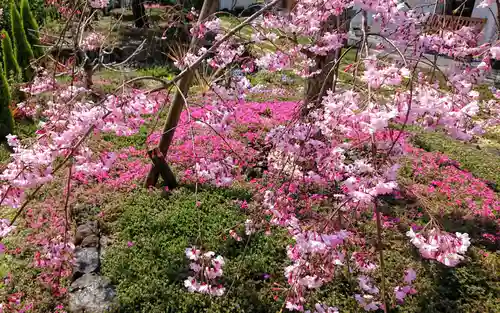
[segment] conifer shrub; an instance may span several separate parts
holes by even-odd
[[[3,66],[5,72],[5,76],[8,78],[17,77],[21,71],[18,63],[16,57],[16,52],[12,44],[11,38],[6,30],[2,30],[0,36],[2,39],[1,46],[2,48]]]
[[[11,96],[8,81],[5,75],[2,67],[0,71],[0,141],[4,141],[6,136],[14,131],[13,130],[14,122],[11,110],[10,109]]]
[[[23,26],[29,43],[30,43],[35,58],[37,58],[43,55],[44,52],[40,44],[39,35],[39,27],[37,22],[31,11],[28,0],[21,0],[20,7],[20,11],[23,22]]]
[[[33,70],[31,67],[30,62],[34,57],[33,51],[28,41],[21,17],[21,16],[14,2],[11,2],[10,6],[11,26],[13,38],[17,52],[17,60],[20,67],[23,73],[24,80],[31,80],[33,74]]]

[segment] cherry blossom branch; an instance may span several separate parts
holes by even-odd
[[[191,64],[169,82],[171,84],[177,82],[186,75],[192,70],[197,68],[208,56],[215,52],[216,49],[226,41],[229,39],[237,32],[245,26],[253,21],[265,12],[265,11],[274,6],[282,0],[274,0],[249,17],[233,28],[225,35],[221,39],[217,41],[204,53],[199,57]]]
[[[72,171],[72,165],[71,163],[68,167],[68,177],[66,187],[66,193],[64,205],[65,219],[65,225],[64,239],[63,241],[65,245],[67,242],[67,238],[69,226],[69,205],[68,207],[71,189]],[[58,280],[60,280],[62,276],[62,271],[64,263],[62,261],[59,268],[59,271]]]
[[[58,172],[73,156],[73,155],[78,148],[92,132],[95,127],[95,123],[88,130],[82,138],[77,142],[68,155],[60,164],[56,166],[52,172],[53,175]],[[31,201],[35,199],[35,197],[44,185],[42,184],[37,187],[34,190],[30,195],[28,195],[26,200],[21,207],[20,207],[10,223],[11,227]],[[111,113],[112,112],[108,112],[103,118],[103,119]],[[0,242],[1,240],[3,238],[0,238]]]
[[[199,66],[204,59],[218,48],[223,43],[230,38],[240,29],[260,16],[264,11],[278,3],[281,0],[274,0],[262,8],[230,31],[218,41],[213,44],[206,52],[169,82],[173,84],[180,80],[179,89],[183,95],[188,92],[193,78],[193,70]],[[162,154],[167,155],[170,146],[175,132],[175,128],[178,123],[183,107],[185,106],[183,97],[177,92],[174,97],[174,99],[169,111],[169,114],[165,123],[162,136],[159,143],[158,148]],[[156,185],[158,178],[158,169],[154,165],[148,174],[145,183],[147,188],[148,187]],[[210,14],[209,10],[211,9],[213,3],[209,0],[205,0],[202,10],[199,17],[200,22],[204,20],[206,16]],[[190,50],[194,49],[198,41],[196,37],[193,37],[190,47]]]

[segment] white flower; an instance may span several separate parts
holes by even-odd
[[[246,235],[250,235],[254,233],[255,231],[255,229],[253,221],[249,219],[248,218],[245,222],[245,233]]]
[[[198,272],[200,271],[202,267],[198,264],[196,263],[192,263],[191,262],[190,267],[194,272]]]
[[[211,251],[209,251],[205,253],[202,255],[206,258],[210,258],[209,259],[213,257],[215,254],[215,252]]]
[[[189,292],[193,292],[198,291],[199,287],[199,285],[197,282],[194,278],[194,277],[189,276],[184,282],[184,286],[188,289]]]
[[[197,261],[199,257],[200,253],[201,252],[194,247],[189,247],[191,248],[186,248],[185,251],[186,257],[191,260]]]
[[[322,280],[320,279],[316,276],[309,276],[309,275],[300,279],[299,282],[300,284],[305,286],[310,289],[313,289],[321,287],[323,284]]]
[[[219,255],[220,256],[217,256],[213,261],[212,259],[212,263],[215,267],[216,265],[223,266],[225,263],[224,259],[223,257]]]

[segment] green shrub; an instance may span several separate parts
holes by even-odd
[[[141,68],[137,70],[137,76],[150,76],[169,79],[173,78],[174,75],[172,69],[169,68],[165,66],[152,66],[154,67],[145,68]]]
[[[118,210],[105,212],[104,216],[108,219],[104,229],[114,231],[116,237],[111,247],[106,250],[102,265],[103,274],[110,278],[117,286],[120,312],[148,313],[181,312],[237,312],[268,313],[281,312],[288,289],[283,275],[284,267],[289,265],[284,248],[290,243],[283,234],[274,230],[272,235],[266,236],[261,233],[239,242],[223,238],[230,228],[246,219],[245,215],[232,203],[232,199],[249,199],[247,194],[230,190],[213,189],[199,191],[197,195],[187,188],[179,188],[167,200],[140,190],[123,203],[114,204]],[[393,291],[395,286],[401,285],[405,270],[410,267],[417,271],[416,289],[418,293],[408,297],[403,305],[393,308],[388,312],[415,313],[421,312],[438,313],[475,313],[480,305],[484,312],[498,312],[498,307],[500,255],[492,250],[487,258],[475,247],[468,252],[464,265],[454,268],[449,268],[439,263],[422,259],[405,236],[405,231],[388,228],[383,231],[385,246],[386,278],[388,294],[391,304],[395,303]],[[186,292],[183,282],[190,273],[184,252],[185,248],[192,245],[202,246],[223,256],[226,261],[223,278],[226,294],[220,298]],[[349,274],[347,267],[342,266],[333,281],[310,294],[305,309],[312,309],[317,302],[339,307],[341,312],[363,312],[352,296],[360,292],[355,274]],[[374,242],[376,235],[375,223],[369,215],[366,219],[360,219],[362,232],[368,243]],[[380,270],[373,275],[380,288]],[[275,282],[284,288],[280,291],[272,290]],[[271,275],[271,280],[262,280],[263,273]],[[200,200],[201,206],[197,208],[195,202]],[[129,241],[135,244],[128,248]]]
[[[128,203],[121,206],[115,230],[119,232],[118,238],[106,253],[103,262],[103,272],[116,283],[122,312],[146,313],[183,312],[278,312],[282,304],[273,300],[270,281],[263,279],[264,273],[282,279],[285,256],[286,240],[278,234],[271,236],[259,234],[239,242],[232,239],[223,240],[230,228],[245,221],[245,217],[231,201],[237,196],[246,197],[245,193],[239,194],[229,190],[201,191],[197,195],[184,188],[174,192],[168,200],[143,193],[135,194]],[[184,249],[192,245],[202,246],[223,256],[226,260],[223,279],[227,294],[219,298],[210,298],[205,295],[189,293],[182,283],[190,273]],[[128,241],[135,243],[131,248],[126,245]],[[202,203],[198,209],[195,204],[197,200]]]
[[[30,44],[35,58],[42,56],[44,52],[40,44],[39,35],[39,27],[31,11],[30,6],[27,0],[21,0],[20,7],[21,16],[23,21],[23,25],[25,30],[28,41]]]
[[[20,14],[15,5],[12,1],[10,5],[11,26],[12,30],[13,38],[17,52],[17,57],[18,63],[21,68],[23,75],[26,80],[31,80],[33,74],[33,70],[30,64],[30,62],[34,57],[33,51],[28,41],[24,28]]]
[[[10,34],[10,17],[9,8],[10,0],[0,0],[0,8],[4,9],[3,10],[3,14],[0,17],[0,29],[4,29],[8,31]]]
[[[17,77],[21,71],[16,59],[16,53],[12,45],[11,38],[6,30],[2,30],[0,37],[3,37],[1,47],[2,45],[3,67],[4,65],[5,74],[7,78]]]
[[[57,12],[57,8],[53,6],[47,4],[45,0],[28,0],[30,5],[31,11],[36,20],[38,25],[44,24],[46,18],[58,15],[53,12]],[[3,15],[0,19],[0,29],[6,29],[11,35],[11,28],[9,7],[11,0],[0,0],[0,8],[4,9]],[[15,0],[15,4],[19,6],[20,0]]]
[[[46,4],[48,3],[44,0],[29,0],[26,2],[29,2],[30,10],[35,19],[35,20],[38,25],[42,25],[45,21],[47,17],[49,17],[52,13],[52,16],[55,9],[55,7]]]
[[[14,120],[10,108],[11,96],[8,82],[3,70],[0,70],[0,140],[4,140],[6,135],[13,133]]]

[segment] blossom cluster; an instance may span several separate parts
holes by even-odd
[[[416,278],[416,272],[412,269],[411,268],[407,270],[404,277],[404,281],[405,285],[401,287],[402,286],[396,286],[394,289],[395,296],[398,302],[402,303],[407,295],[410,294],[414,294],[417,292],[416,291],[412,285],[413,282]]]
[[[86,35],[86,36],[82,41],[80,45],[81,49],[85,50],[92,51],[99,49],[103,44],[106,38],[103,34],[97,32],[93,32],[91,33]]]
[[[337,266],[342,266],[344,261],[344,253],[339,249],[349,235],[348,231],[341,231],[337,233],[329,234],[322,234],[315,232],[304,232],[295,228],[294,233],[295,245],[287,247],[287,254],[293,264],[285,268],[285,276],[291,288],[290,294],[287,298],[286,307],[291,310],[303,310],[304,297],[307,289],[316,289],[332,280]]]
[[[93,8],[99,9],[106,8],[108,6],[109,0],[89,0],[89,5]]]
[[[6,219],[0,219],[0,238],[2,238],[6,236],[16,228],[16,226],[10,225],[10,221]]]
[[[434,259],[447,266],[454,267],[461,261],[464,259],[463,254],[465,254],[470,244],[470,239],[467,233],[463,233],[456,232],[454,235],[434,228],[426,233],[421,232],[416,234],[411,228],[407,233],[408,238],[409,237],[412,244],[419,249],[420,254],[427,259]]]
[[[209,251],[204,253],[195,247],[190,247],[185,250],[186,257],[191,261],[189,268],[196,274],[189,277],[184,281],[184,285],[189,292],[198,292],[203,294],[207,294],[215,296],[223,296],[225,289],[221,284],[217,284],[217,279],[221,278],[223,274],[223,268],[225,261],[223,257],[219,255],[215,257],[215,252]]]
[[[355,299],[362,308],[366,311],[375,311],[382,307],[382,304],[376,299],[379,293],[379,289],[375,286],[373,284],[370,277],[364,275],[358,276],[358,284],[360,288],[363,292],[363,294],[354,294]]]
[[[80,101],[85,95],[86,90],[60,87],[40,81],[35,80],[33,88],[27,86],[27,90],[35,90],[35,94],[57,88],[60,92],[54,95],[54,99],[46,104],[41,113],[45,119],[36,131],[37,141],[32,144],[23,144],[14,136],[9,136],[9,143],[15,152],[11,155],[11,161],[0,175],[1,182],[0,193],[4,204],[15,208],[19,207],[28,189],[33,188],[53,180],[53,163],[58,158],[71,156],[75,157],[76,173],[83,172],[90,175],[94,172],[109,168],[115,159],[114,154],[109,154],[104,158],[96,157],[91,149],[80,141],[90,132],[112,132],[120,136],[135,134],[145,121],[142,115],[155,113],[159,108],[161,99],[154,95],[147,95],[138,91],[132,91],[119,96],[108,96],[101,104],[86,100]]]
[[[56,82],[53,76],[49,75],[50,74],[45,71],[39,75],[35,77],[33,82],[24,87],[20,88],[20,90],[31,95],[38,95],[45,92],[56,89]]]

